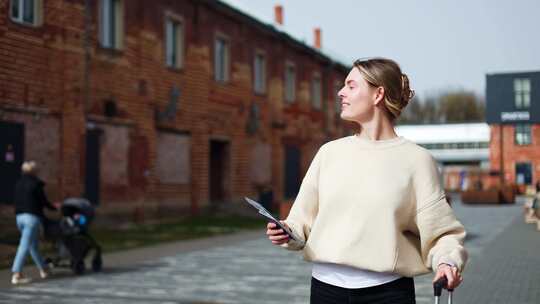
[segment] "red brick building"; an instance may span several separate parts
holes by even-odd
[[[486,97],[487,103],[486,119],[491,129],[490,154],[490,166],[493,172],[499,175],[500,181],[506,184],[517,184],[522,192],[529,186],[533,187],[540,179],[540,72],[531,72],[501,73],[487,75]]]
[[[520,133],[519,127],[514,125],[495,125],[491,126],[491,152],[490,157],[492,170],[498,173],[502,164],[505,183],[519,185],[522,193],[527,186],[533,186],[540,181],[540,124],[535,124],[530,126],[530,143],[525,145],[516,143],[516,133]]]
[[[349,69],[310,46],[219,1],[209,0],[157,1],[129,0],[0,0],[0,155],[0,179],[4,185],[14,184],[22,160],[35,159],[41,166],[41,175],[47,182],[47,193],[54,199],[83,195],[100,204],[100,209],[130,213],[137,209],[149,212],[163,210],[196,211],[214,204],[234,202],[247,195],[255,196],[260,189],[272,189],[275,203],[294,195],[302,176],[318,147],[326,141],[343,135],[345,131],[336,114],[336,93]],[[4,187],[0,201],[10,202],[11,187]]]

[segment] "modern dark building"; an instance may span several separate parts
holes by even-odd
[[[488,74],[486,78],[486,121],[490,126],[491,132],[490,155],[491,169],[500,176],[502,182],[519,184],[523,190],[528,185],[534,185],[540,178],[540,71],[526,72]]]

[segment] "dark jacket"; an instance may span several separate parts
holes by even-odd
[[[33,175],[23,174],[16,184],[15,189],[15,214],[28,213],[33,214],[41,218],[45,217],[42,209],[47,208],[53,210],[57,210],[48,200],[44,192],[44,187],[45,183]]]

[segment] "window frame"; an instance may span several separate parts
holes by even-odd
[[[514,144],[518,146],[527,146],[532,144],[532,128],[531,124],[516,124],[514,127]]]
[[[314,72],[311,78],[310,90],[311,104],[312,108],[318,111],[322,111],[323,109],[322,77],[320,72]],[[318,88],[316,91],[315,85],[315,81],[318,80]]]
[[[296,66],[293,62],[289,60],[285,62],[284,81],[284,99],[287,104],[292,104],[296,102],[296,85],[297,71]],[[292,69],[292,77],[289,77],[289,73],[291,67]],[[289,84],[289,81],[293,83]],[[290,93],[289,91],[290,88]]]
[[[185,22],[183,17],[168,11],[166,11],[164,18],[164,60],[165,64],[168,68],[177,69],[181,69],[184,67],[185,39]],[[173,53],[174,53],[174,58],[170,62],[169,53],[169,47],[170,47],[168,27],[169,23],[172,24],[173,28],[176,27],[175,36],[176,41],[175,41]]]
[[[514,85],[513,89],[514,93],[514,105],[516,109],[530,109],[531,93],[531,83],[530,78],[514,78],[513,85]]]
[[[41,26],[43,23],[43,0],[10,0],[9,3],[8,12],[10,20],[15,23],[26,26],[37,27]],[[25,20],[24,11],[25,3],[32,2],[33,7],[32,12],[32,21]],[[16,2],[19,9],[18,16],[13,16],[13,10],[15,6]]]
[[[100,0],[98,10],[99,15],[98,36],[99,45],[101,48],[115,50],[122,50],[124,46],[124,0]],[[110,18],[106,18],[106,7],[110,9],[113,8]]]
[[[265,51],[259,49],[256,49],[253,54],[253,93],[260,95],[265,95],[267,92],[267,56]],[[262,58],[262,64],[260,70],[257,69],[257,58]],[[257,80],[258,80],[260,78],[260,87]],[[260,77],[257,76],[260,74]]]
[[[217,32],[214,37],[213,42],[213,47],[214,51],[213,52],[214,56],[213,60],[214,70],[213,68],[214,76],[214,80],[219,83],[226,83],[230,82],[231,50],[231,45],[230,38],[226,35],[220,32]],[[224,56],[223,60],[222,68],[223,72],[222,79],[217,76],[221,76],[221,73],[218,73],[218,56],[221,54],[218,54],[218,41],[223,41],[224,48],[223,56]]]

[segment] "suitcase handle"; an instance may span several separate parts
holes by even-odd
[[[441,296],[443,287],[444,288],[446,288],[448,282],[446,277],[443,276],[443,277],[439,279],[435,282],[433,284],[434,292],[434,296],[439,297]],[[448,289],[449,292],[451,292],[454,290],[452,289]]]
[[[435,304],[439,304],[440,297],[442,293],[442,289],[447,287],[447,278],[443,276],[443,277],[434,282],[433,286],[434,288]],[[453,289],[448,289],[449,294],[448,295],[448,304],[452,304],[452,295]]]

